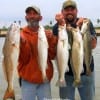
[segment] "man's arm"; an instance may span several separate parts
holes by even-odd
[[[90,31],[92,36],[91,41],[92,50],[93,49],[95,49],[97,44],[97,39],[96,32],[93,26],[92,22],[90,22]]]
[[[91,39],[91,45],[92,49],[95,49],[97,44],[97,39],[96,32],[91,21],[90,22],[90,27]],[[76,24],[77,26],[81,27],[84,19],[87,19],[85,18],[80,18]]]

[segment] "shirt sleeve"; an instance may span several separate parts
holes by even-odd
[[[56,53],[57,49],[56,51],[57,45],[57,36],[56,36],[52,33],[50,34],[52,34],[49,38],[47,34],[47,37],[49,46],[48,51],[48,56],[50,60],[51,60],[55,59],[56,55]]]
[[[53,29],[52,30],[54,35],[57,36],[58,34],[58,24],[56,23],[53,27]]]
[[[90,31],[91,35],[97,39],[96,32],[94,28],[93,24],[90,20]]]

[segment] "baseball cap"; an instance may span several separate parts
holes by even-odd
[[[62,9],[64,9],[68,7],[69,7],[77,8],[76,2],[72,0],[66,0],[63,4]]]
[[[40,9],[36,6],[30,6],[26,8],[25,12],[27,13],[31,10],[33,9],[34,10],[39,14],[41,15]]]

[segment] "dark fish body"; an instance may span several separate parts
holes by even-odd
[[[91,74],[90,63],[91,65],[92,54],[91,41],[91,36],[89,28],[89,25],[90,21],[88,20],[84,20],[83,23],[81,30],[81,32],[83,36],[84,50],[84,59],[86,66],[86,71],[87,75],[90,75]]]

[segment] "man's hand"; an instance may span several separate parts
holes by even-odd
[[[91,41],[91,45],[92,49],[95,49],[96,47],[97,41],[95,37],[94,36],[90,39],[93,39]]]
[[[56,14],[55,19],[59,25],[64,26],[65,22],[63,15],[61,13],[57,13],[59,14]]]
[[[79,18],[79,19],[76,24],[78,27],[81,27],[83,23],[84,18]]]

